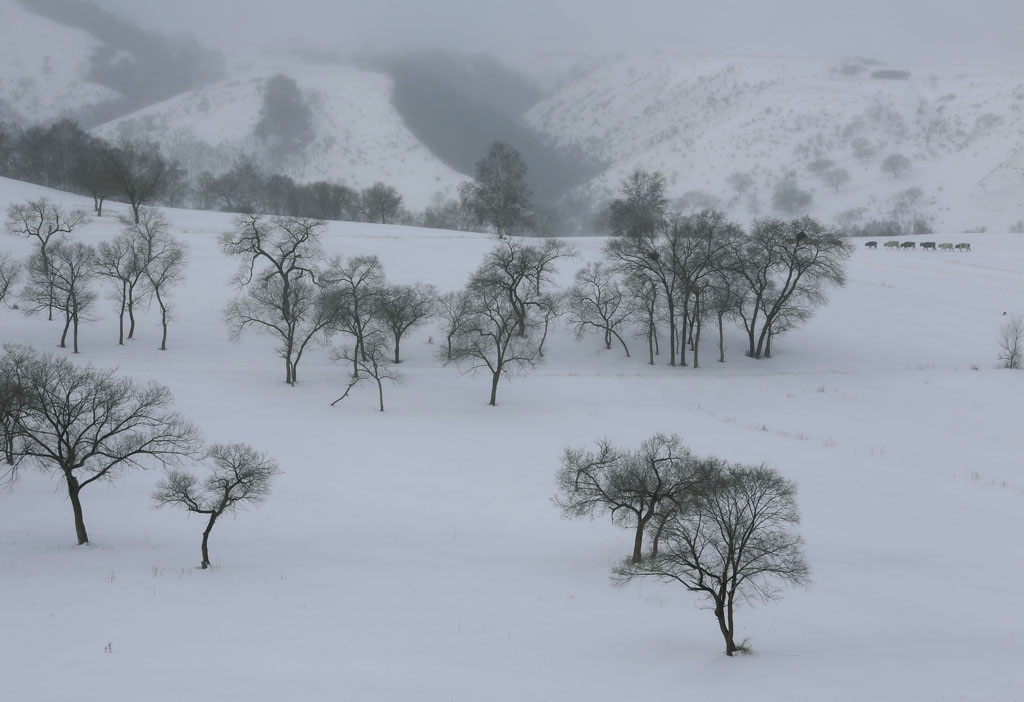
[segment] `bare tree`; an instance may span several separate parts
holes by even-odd
[[[838,193],[840,188],[851,180],[850,174],[847,170],[840,168],[832,168],[822,173],[821,177],[824,182],[831,187]]]
[[[379,321],[378,301],[387,284],[382,265],[376,255],[351,257],[346,260],[335,256],[324,274],[324,279],[329,281],[332,288],[330,299],[334,311],[333,318],[334,328],[352,336],[354,351],[365,356],[365,341]],[[353,375],[358,375],[358,368],[353,364]]]
[[[1000,350],[999,359],[1003,368],[1012,369],[1021,369],[1024,364],[1024,319],[1019,315],[1013,315],[1000,327]]]
[[[5,345],[3,354],[0,358],[0,452],[9,470],[0,477],[14,480],[16,464],[22,457],[16,453],[16,442],[20,434],[20,425],[25,399],[24,394],[19,377],[25,372],[26,366],[34,357],[34,352],[28,347]]]
[[[911,163],[910,159],[903,155],[898,153],[893,153],[884,159],[881,165],[881,170],[886,173],[892,174],[894,178],[898,178],[905,172],[910,169]]]
[[[78,341],[80,324],[90,319],[89,314],[97,297],[92,285],[96,275],[96,252],[92,247],[80,242],[70,243],[60,241],[50,246],[46,262],[39,250],[29,258],[28,281],[22,292],[23,309],[27,315],[54,308],[63,313],[65,320],[59,347],[65,349],[69,330],[73,332],[73,353],[79,353]]]
[[[22,270],[22,264],[6,253],[0,251],[0,305],[4,302],[12,289],[17,283],[20,278]]]
[[[364,340],[364,352],[357,352],[352,346],[331,352],[331,360],[352,363],[355,370],[344,393],[330,405],[333,406],[345,399],[353,388],[362,381],[372,379],[377,385],[380,412],[384,412],[383,381],[387,380],[395,384],[401,384],[404,380],[403,376],[393,368],[389,361],[384,336],[379,332],[371,332]]]
[[[65,212],[63,208],[43,196],[39,199],[11,205],[7,209],[6,229],[9,234],[34,239],[37,244],[42,273],[48,274],[49,264],[49,246],[56,243],[87,221],[84,213],[77,211]],[[49,321],[53,319],[52,289],[49,294],[47,306]]]
[[[702,476],[680,500],[679,508],[669,513],[662,530],[662,546],[657,556],[622,564],[614,570],[621,583],[640,577],[650,577],[663,582],[678,582],[686,588],[710,598],[729,656],[746,648],[735,641],[735,605],[745,600],[771,601],[781,599],[781,584],[803,585],[809,583],[809,568],[803,553],[803,539],[794,531],[800,520],[796,502],[796,485],[769,468],[727,464],[712,459],[703,461]]]
[[[144,299],[145,290],[140,284],[145,281],[147,264],[145,246],[130,220],[125,220],[126,225],[122,233],[109,242],[102,242],[97,246],[96,269],[97,275],[110,281],[113,285],[113,298],[119,321],[119,345],[123,345],[125,338],[124,320],[126,312],[130,320],[128,338],[133,339],[135,324],[135,306]]]
[[[528,326],[525,335],[519,332],[519,311],[509,298],[504,288],[488,284],[483,280],[474,277],[467,289],[467,299],[468,313],[461,328],[453,334],[451,341],[451,355],[446,364],[458,364],[471,373],[483,370],[489,372],[491,380],[490,405],[495,406],[499,380],[532,367],[540,361],[534,326]]]
[[[294,386],[297,381],[297,368],[304,350],[311,341],[329,333],[335,319],[333,305],[328,302],[318,269],[323,256],[319,235],[325,224],[319,220],[291,217],[274,217],[269,222],[259,215],[245,214],[235,219],[235,229],[220,236],[220,246],[225,253],[244,259],[234,282],[245,292],[227,305],[225,316],[231,337],[237,340],[246,330],[253,329],[276,338],[281,342],[278,351],[286,366],[285,383]]]
[[[597,513],[609,513],[614,524],[633,529],[634,539],[631,561],[638,564],[643,558],[644,535],[652,525],[660,525],[669,513],[677,509],[679,502],[700,478],[694,460],[677,435],[668,436],[659,433],[646,440],[634,451],[616,448],[606,439],[598,442],[596,451],[567,448],[563,454],[562,465],[556,476],[560,492],[554,497],[555,504],[561,508],[563,517],[593,516]],[[657,555],[661,529],[656,529],[652,555]]]
[[[181,470],[170,471],[158,485],[152,497],[158,506],[180,505],[190,512],[209,516],[203,533],[201,569],[207,569],[211,564],[208,549],[208,540],[216,521],[225,513],[235,513],[241,508],[262,503],[269,496],[272,479],[280,473],[278,463],[267,455],[245,444],[212,444],[207,453],[206,460],[210,466],[210,472],[202,481],[194,474]]]
[[[142,384],[109,370],[78,366],[66,358],[29,352],[17,365],[15,379],[22,398],[21,411],[16,420],[17,440],[14,453],[42,469],[58,473],[65,483],[72,506],[78,544],[88,543],[80,494],[85,487],[100,480],[112,480],[125,470],[156,464],[164,465],[194,454],[198,445],[196,429],[171,410],[172,400],[169,389],[155,383]]]
[[[489,148],[487,155],[476,164],[474,180],[464,192],[479,221],[492,225],[499,239],[514,234],[528,222],[531,207],[530,202],[531,194],[526,184],[527,167],[516,149],[504,143],[496,142]]]
[[[394,363],[400,363],[400,345],[402,337],[409,331],[425,322],[435,312],[437,301],[437,291],[433,286],[423,283],[417,283],[413,285],[390,285],[381,290],[376,303],[378,316],[389,332],[393,342],[394,356]]]
[[[360,197],[362,210],[367,221],[386,224],[390,221],[394,221],[402,209],[402,195],[392,186],[387,185],[382,182],[377,182],[362,192]]]
[[[783,321],[788,328],[811,315],[814,309],[827,301],[827,286],[845,286],[846,279],[845,264],[853,249],[811,217],[805,217],[787,223],[773,218],[756,220],[749,235],[736,233],[728,239],[729,257],[727,265],[742,287],[742,297],[746,304],[739,308],[738,314],[747,333],[749,343],[747,355],[753,358],[763,358],[772,335],[781,332]]]
[[[660,354],[660,348],[658,336],[658,322],[661,309],[661,302],[659,293],[660,287],[656,279],[644,270],[640,269],[629,270],[624,278],[626,287],[630,295],[629,304],[629,311],[630,317],[647,340],[649,353],[649,365],[654,365],[655,354]]]
[[[615,236],[653,236],[666,216],[667,200],[665,193],[666,185],[664,175],[659,172],[650,172],[638,169],[634,171],[623,181],[620,191],[620,197],[611,202],[608,212],[608,225]]]
[[[170,192],[182,178],[182,173],[176,164],[165,159],[160,151],[159,145],[153,142],[137,144],[123,140],[117,147],[100,151],[101,165],[105,175],[116,187],[116,194],[124,198],[132,208],[134,222],[139,223],[140,208],[144,205],[160,198]]]
[[[449,363],[453,358],[453,339],[467,328],[472,315],[470,295],[467,290],[446,293],[438,299],[439,314],[444,323],[443,330],[446,336],[446,346],[444,360]]]
[[[172,288],[184,280],[184,270],[187,263],[187,247],[185,243],[170,234],[166,219],[160,211],[149,208],[143,208],[140,212],[140,222],[135,227],[144,244],[145,256],[147,263],[144,270],[147,281],[160,310],[162,332],[160,350],[166,350],[168,326],[173,314],[173,310],[170,295]]]
[[[616,272],[600,262],[589,263],[584,269],[577,272],[574,285],[569,292],[569,322],[574,325],[577,339],[581,339],[588,329],[598,329],[603,335],[603,339],[606,349],[611,350],[613,338],[618,340],[622,346],[627,357],[631,356],[628,347],[618,330],[631,314],[626,294],[621,286]]]

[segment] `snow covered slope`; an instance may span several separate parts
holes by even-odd
[[[665,172],[673,196],[700,189],[720,198],[739,218],[772,211],[772,187],[786,170],[796,170],[799,185],[814,195],[810,213],[829,218],[844,210],[863,207],[867,218],[888,216],[894,194],[916,185],[932,203],[928,209],[938,227],[958,229],[979,224],[1002,230],[1024,214],[1024,70],[997,75],[911,73],[908,79],[876,79],[871,73],[889,68],[861,61],[836,62],[790,59],[689,59],[661,56],[618,60],[602,66],[555,93],[528,112],[527,121],[560,144],[578,144],[610,163],[608,168],[580,190],[604,199],[614,193],[627,173],[637,167]],[[811,160],[827,157],[852,177],[836,193],[808,170]],[[890,153],[902,153],[913,162],[909,172],[896,178],[880,170],[881,161]],[[737,171],[754,177],[755,188],[739,200],[726,179]],[[856,139],[864,139],[875,154],[858,159],[852,149]]]
[[[89,57],[102,44],[87,32],[62,25],[28,11],[16,0],[0,0],[0,119],[23,122],[49,122],[64,116],[71,116],[120,97],[114,90],[88,81]]]
[[[315,137],[303,153],[281,165],[286,173],[300,181],[330,180],[361,189],[379,180],[394,186],[404,195],[406,207],[423,208],[437,191],[452,191],[465,177],[442,163],[410,133],[390,102],[391,84],[389,76],[344,65],[283,62],[238,73],[235,77],[175,97],[96,128],[95,132],[109,138],[151,139],[160,143],[167,155],[180,161],[194,175],[206,170],[219,174],[231,166],[243,154],[252,154],[259,148],[252,131],[259,119],[265,82],[278,72],[295,79],[312,108]]]
[[[71,512],[57,480],[29,470],[0,496],[0,656],[5,700],[126,699],[576,700],[673,699],[680,692],[705,700],[1012,700],[1024,697],[1024,602],[1018,593],[1024,566],[1020,527],[1024,498],[1019,411],[1024,373],[994,369],[1002,312],[1024,312],[1024,236],[938,234],[935,240],[970,240],[973,254],[857,250],[850,263],[850,282],[811,322],[777,340],[773,361],[746,360],[738,331],[727,332],[728,360],[697,369],[653,367],[558,327],[550,336],[544,366],[501,387],[498,408],[487,407],[487,379],[462,376],[436,362],[438,331],[427,327],[405,343],[404,386],[385,389],[386,413],[376,412],[374,389],[362,388],[332,409],[347,382],[347,369],[330,363],[324,348],[309,351],[299,387],[284,387],[270,342],[258,336],[230,343],[220,316],[237,265],[218,252],[215,235],[231,226],[228,214],[167,210],[175,231],[191,247],[186,282],[178,291],[168,351],[161,353],[155,311],[140,314],[138,340],[118,348],[115,317],[105,308],[82,332],[82,361],[168,384],[180,409],[214,441],[244,441],[273,454],[284,468],[265,506],[218,524],[211,540],[212,570],[196,570],[203,520],[150,506],[159,471],[138,471],[88,488],[82,498],[93,545],[74,548]],[[601,520],[563,521],[550,501],[562,447],[588,445],[602,436],[632,446],[657,431],[679,433],[696,452],[770,465],[797,482],[813,585],[768,606],[745,605],[736,612],[740,638],[752,638],[753,655],[726,659],[714,619],[698,597],[668,583],[609,587],[608,568],[630,553],[631,535]],[[480,235],[332,222],[324,239],[329,254],[377,254],[394,281],[427,280],[446,290],[459,288],[493,242]],[[54,352],[59,324],[1,309],[0,338]],[[76,237],[94,244],[117,233],[115,203]],[[576,240],[581,259],[560,264],[561,283],[600,253],[601,239]],[[0,179],[0,209],[44,190]],[[0,236],[0,249],[27,255],[28,242]],[[51,198],[88,209],[88,200],[50,191]]]

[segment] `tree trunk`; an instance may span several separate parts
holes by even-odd
[[[168,329],[167,317],[167,313],[166,309],[161,306],[161,316],[162,334],[161,345],[159,350],[164,351],[166,350],[167,329]]]
[[[128,297],[127,308],[130,322],[128,335],[128,339],[133,340],[136,322],[134,315],[134,307],[133,290],[129,286],[128,293]]]
[[[379,401],[379,408],[380,412],[384,412],[384,406],[383,395],[382,382],[380,378],[375,378],[378,387]]]
[[[79,352],[78,338],[79,332],[79,316],[77,312],[73,316],[73,353],[78,354]]]
[[[654,365],[654,330],[653,325],[648,327],[648,335],[649,357],[649,365]]]
[[[702,328],[699,305],[699,298],[695,301],[694,318],[693,326],[695,326],[695,330],[691,328],[691,333],[693,336],[693,344],[692,348],[693,354],[693,366],[695,369],[699,367],[699,347]]]
[[[657,557],[659,549],[660,541],[663,531],[668,520],[668,515],[665,515],[661,520],[653,537],[652,546],[651,557]]]
[[[724,333],[723,314],[719,312],[718,317],[719,343],[718,343],[720,354],[719,362],[724,363],[725,361]]]
[[[202,544],[202,558],[201,569],[207,569],[211,563],[208,551],[208,539],[218,515],[216,514],[211,514],[206,528],[203,533]]]
[[[66,321],[61,338],[59,346],[61,348],[66,348],[66,338],[71,325],[71,321],[72,321],[70,313],[66,313]]]
[[[140,221],[139,211],[141,203],[134,200],[130,202],[132,208],[134,217],[134,222],[137,226]]]
[[[119,340],[118,344],[123,346],[125,337],[124,332],[124,319],[126,308],[127,294],[126,285],[122,282],[122,290],[121,303],[119,311]]]
[[[686,359],[686,346],[689,321],[689,294],[687,293],[684,298],[682,314],[682,327],[680,331],[680,339],[678,344],[679,348],[680,366],[685,367],[688,365]]]
[[[88,536],[84,522],[83,512],[80,500],[80,486],[76,478],[71,474],[65,471],[65,477],[69,496],[73,509],[76,533],[79,545],[87,544],[89,541]]]
[[[642,548],[644,532],[646,526],[647,520],[638,519],[634,540],[634,546],[631,561],[635,564],[642,562]]]
[[[733,635],[733,631],[731,627],[731,612],[727,620],[724,603],[720,601],[716,601],[715,614],[717,620],[726,645],[726,655],[731,656],[738,650],[734,642]],[[724,595],[720,597],[716,597],[716,600],[724,599]]]
[[[496,406],[496,397],[498,385],[500,378],[501,373],[499,369],[499,371],[495,371],[492,375],[492,383],[491,387],[490,400],[489,404],[492,406]]]
[[[102,211],[105,199],[105,196],[99,196],[96,200],[96,213],[98,217],[102,217]]]
[[[395,336],[394,357],[394,363],[399,365],[400,361],[400,337],[397,333]]]

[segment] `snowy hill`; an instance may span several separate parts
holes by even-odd
[[[577,144],[610,164],[606,170],[580,189],[602,200],[612,195],[626,175],[636,167],[665,172],[673,197],[697,189],[717,197],[741,217],[772,211],[772,186],[788,169],[796,170],[798,184],[815,197],[809,212],[829,219],[841,211],[864,206],[866,218],[886,217],[894,194],[916,185],[935,203],[928,208],[937,226],[958,229],[982,224],[1003,231],[1024,214],[1024,71],[995,75],[909,73],[875,73],[893,68],[862,61],[835,62],[789,59],[690,59],[660,56],[624,59],[605,64],[548,97],[527,114],[528,122],[563,145]],[[836,193],[808,170],[811,161],[825,157],[852,176]],[[896,178],[879,170],[882,160],[891,153],[902,153],[912,161],[911,171]],[[736,171],[752,175],[755,186],[739,200],[726,179]],[[859,138],[874,154],[858,159],[852,147]]]
[[[87,32],[60,24],[30,12],[18,0],[0,0],[0,121],[47,122],[66,116],[73,116],[123,96],[115,91],[89,80],[89,57],[102,46],[101,42]]]
[[[1018,594],[1024,554],[1019,536],[1024,494],[1018,423],[1024,373],[994,369],[1003,311],[1024,313],[1024,235],[935,234],[935,240],[971,241],[973,254],[857,250],[850,261],[849,282],[809,323],[779,339],[771,362],[745,359],[739,330],[727,331],[728,361],[682,370],[604,350],[594,336],[577,342],[563,325],[552,330],[543,366],[504,385],[497,408],[486,407],[487,381],[439,365],[437,328],[425,328],[403,345],[405,385],[386,389],[387,413],[376,412],[374,388],[360,388],[334,408],[348,376],[321,347],[309,350],[300,386],[284,387],[270,341],[256,336],[231,344],[220,316],[237,266],[217,249],[216,234],[231,227],[229,214],[166,210],[174,230],[191,248],[185,284],[177,290],[168,351],[160,353],[156,311],[140,313],[138,339],[119,348],[115,313],[105,304],[82,332],[82,361],[169,385],[179,408],[213,441],[244,441],[272,454],[284,469],[264,507],[218,524],[212,543],[213,569],[197,570],[202,520],[151,506],[160,471],[138,471],[88,489],[82,500],[94,544],[74,548],[71,512],[57,479],[30,470],[0,496],[0,659],[5,663],[4,690],[9,699],[223,699],[494,700],[670,698],[681,690],[707,700],[1014,700],[1024,694],[1024,604]],[[737,612],[738,638],[752,637],[753,655],[726,659],[713,617],[698,597],[671,583],[609,587],[608,569],[629,553],[632,535],[601,520],[563,521],[550,501],[561,450],[605,437],[632,447],[656,431],[680,433],[696,453],[770,465],[797,482],[813,585],[769,606],[744,604]],[[330,222],[324,242],[329,254],[378,254],[393,281],[426,280],[447,291],[460,287],[494,241],[482,235]],[[54,352],[60,325],[0,308],[0,339]],[[45,193],[69,207],[89,208],[87,200],[0,178],[0,207]],[[75,236],[95,244],[117,233],[117,203]],[[580,259],[559,264],[559,283],[600,254],[601,239],[581,239]],[[28,241],[2,236],[0,250],[27,256]]]
[[[191,91],[97,127],[95,133],[108,138],[150,139],[159,142],[167,155],[180,161],[193,176],[205,170],[221,173],[243,155],[257,152],[259,146],[253,132],[260,115],[264,86],[270,77],[279,73],[294,78],[312,109],[315,138],[302,153],[277,166],[297,180],[304,182],[325,179],[362,189],[379,180],[394,186],[404,195],[406,207],[421,208],[428,204],[432,195],[442,190],[451,194],[464,177],[441,162],[410,133],[391,103],[391,81],[387,75],[338,64],[321,65],[283,61],[259,68],[248,67],[237,72],[236,77]]]

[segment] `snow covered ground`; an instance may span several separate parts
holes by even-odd
[[[709,344],[699,370],[646,366],[637,340],[632,360],[560,328],[551,341],[544,367],[500,387],[497,408],[486,407],[488,384],[439,365],[436,329],[422,330],[406,345],[405,385],[385,390],[386,413],[375,412],[373,389],[361,387],[334,409],[328,405],[343,391],[347,372],[319,350],[303,362],[299,387],[285,387],[268,339],[228,342],[220,316],[235,264],[217,251],[216,234],[231,226],[228,215],[168,210],[176,231],[191,247],[187,283],[179,292],[167,352],[160,353],[157,316],[150,310],[133,343],[116,346],[116,320],[109,310],[82,331],[80,359],[165,383],[211,441],[245,441],[276,456],[284,470],[265,506],[219,524],[211,539],[212,570],[198,571],[201,522],[173,509],[153,511],[149,497],[161,472],[139,472],[87,489],[82,500],[93,544],[76,548],[71,513],[57,479],[27,471],[13,489],[0,491],[0,664],[6,700],[110,699],[569,700],[661,699],[680,695],[706,700],[1009,700],[1024,697],[1024,602],[1019,595],[1024,553],[1019,537],[1024,504],[1020,427],[1024,373],[995,369],[1001,313],[1024,313],[1024,235],[934,235],[928,239],[972,242],[973,254],[857,250],[850,263],[850,282],[808,325],[777,340],[773,361],[746,360],[739,333],[730,333],[728,363],[719,365]],[[631,535],[602,521],[563,521],[550,501],[561,449],[605,437],[632,445],[657,432],[678,432],[695,451],[747,462],[766,462],[797,482],[813,585],[773,605],[745,607],[738,612],[739,639],[750,637],[754,654],[728,659],[706,603],[679,587],[649,583],[610,588],[608,569],[630,551]],[[330,254],[378,253],[393,281],[427,280],[445,290],[459,288],[493,242],[479,235],[335,222],[324,239]],[[0,339],[54,349],[58,324],[0,309]],[[80,232],[83,241],[98,242],[116,233],[115,206]],[[574,240],[582,256],[561,266],[562,282],[600,253],[601,239]],[[38,188],[0,179],[0,207],[43,192]],[[0,249],[27,255],[28,242],[3,236]],[[51,192],[65,204],[86,207],[86,200]]]

